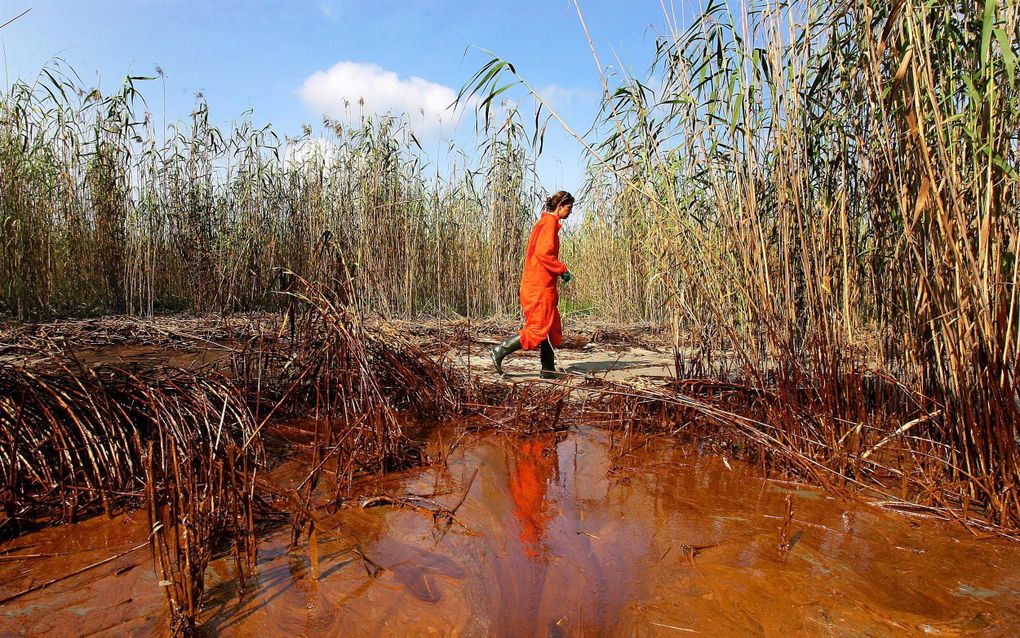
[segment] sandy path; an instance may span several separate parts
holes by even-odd
[[[590,344],[580,349],[559,349],[556,354],[556,363],[559,370],[578,377],[592,376],[615,381],[631,381],[640,380],[659,381],[673,377],[674,370],[673,355],[668,351],[637,346],[608,347]],[[498,379],[490,357],[489,350],[499,342],[492,340],[481,340],[457,349],[454,360],[462,367],[470,367],[473,373],[485,378],[489,376]],[[538,351],[519,351],[506,358],[503,363],[504,373],[503,380],[510,383],[540,379],[540,363]]]

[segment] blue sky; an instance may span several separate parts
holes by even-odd
[[[591,123],[601,91],[600,78],[571,0],[435,0],[378,2],[365,0],[259,1],[212,1],[0,0],[0,24],[31,6],[30,13],[0,31],[4,65],[4,87],[16,78],[31,80],[51,58],[61,57],[91,86],[115,91],[125,75],[152,75],[157,64],[164,70],[167,120],[187,119],[197,91],[206,96],[213,121],[224,126],[253,108],[255,124],[271,123],[279,135],[299,135],[302,124],[318,125],[325,110],[341,111],[342,94],[361,95],[371,110],[408,110],[432,156],[452,137],[469,144],[473,119],[463,118],[455,131],[448,112],[442,125],[433,110],[461,86],[488,57],[480,51],[466,47],[483,47],[513,62],[523,76],[543,93],[575,129],[583,131]],[[637,72],[643,72],[653,52],[655,35],[664,31],[663,4],[658,0],[582,0],[581,9],[603,65],[617,66],[620,62]],[[539,164],[539,175],[546,188],[576,190],[584,168],[578,146],[551,125],[546,150]],[[160,81],[141,88],[155,117],[162,117],[164,92]],[[677,15],[685,8],[674,0]],[[430,114],[423,120],[418,109]]]

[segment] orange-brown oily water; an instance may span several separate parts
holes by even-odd
[[[613,439],[603,430],[583,428],[574,432],[526,437],[493,433],[466,436],[446,464],[379,477],[358,485],[358,495],[333,514],[325,507],[317,524],[317,563],[314,570],[307,545],[289,550],[289,525],[265,533],[260,542],[257,577],[241,592],[230,555],[214,560],[207,572],[203,630],[213,635],[265,637],[301,635],[410,636],[1013,636],[1020,633],[1020,552],[1012,541],[976,537],[961,527],[839,500],[805,486],[763,479],[755,469],[730,459],[703,455],[660,437]],[[145,548],[0,606],[0,635],[165,634],[163,599]],[[83,523],[26,534],[0,548],[0,599],[143,543],[147,535],[144,512],[109,520],[99,516]],[[452,508],[463,498],[453,524],[416,506],[361,507],[364,498],[384,494],[393,497],[412,495]],[[283,487],[305,475],[287,463],[268,478]]]

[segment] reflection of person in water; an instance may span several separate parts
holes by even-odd
[[[532,558],[538,557],[538,545],[546,531],[546,525],[550,517],[546,501],[548,482],[557,464],[555,445],[550,446],[548,439],[536,438],[523,442],[515,458],[515,462],[510,477],[510,491],[514,506],[513,514],[521,525],[520,537],[526,554]]]

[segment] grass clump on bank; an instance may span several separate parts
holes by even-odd
[[[458,410],[462,396],[474,392],[466,378],[432,360],[401,337],[367,329],[347,286],[337,281],[327,289],[298,279],[290,295],[302,310],[282,315],[291,323],[233,350],[227,364],[186,369],[157,364],[137,371],[103,365],[88,367],[69,353],[57,358],[41,350],[29,357],[30,364],[0,362],[0,537],[14,536],[43,522],[70,522],[102,510],[108,514],[145,503],[150,525],[149,544],[169,613],[170,630],[175,634],[193,635],[203,608],[206,569],[214,556],[225,551],[234,556],[240,586],[256,573],[258,527],[290,519],[295,547],[305,532],[314,541],[313,493],[323,473],[328,471],[333,485],[332,503],[342,504],[356,477],[422,462],[420,447],[402,432],[418,419],[440,418]],[[265,472],[282,454],[308,454],[307,476],[298,489],[286,492],[266,481]],[[315,424],[308,440],[289,440],[274,428],[285,417],[303,417]],[[265,451],[271,440],[276,458]]]

